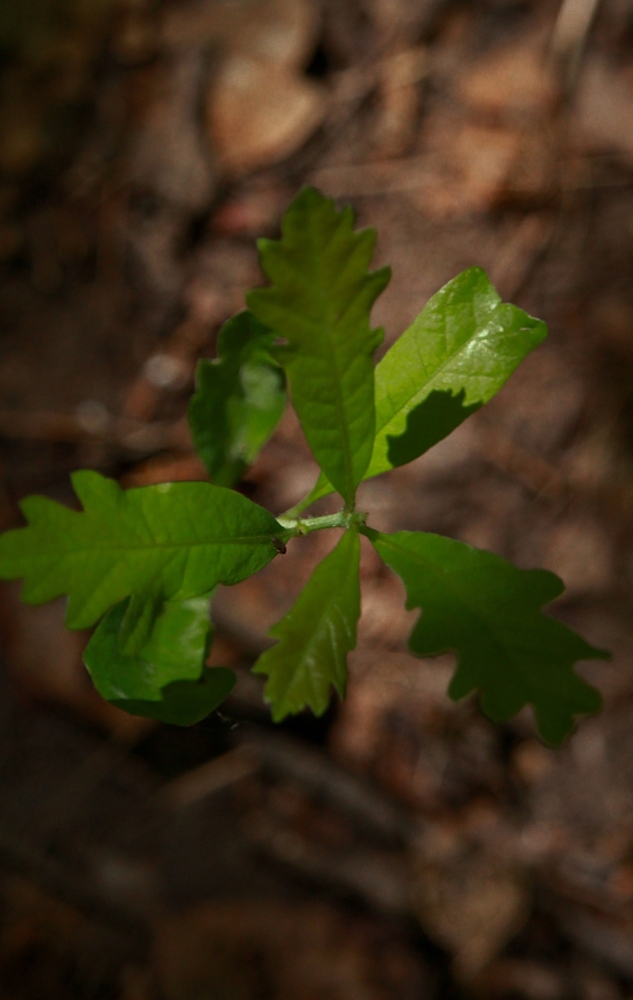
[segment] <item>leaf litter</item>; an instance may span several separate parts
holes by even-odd
[[[11,121],[0,156],[0,253],[5,265],[1,302],[8,319],[0,372],[4,526],[12,525],[14,500],[37,490],[67,502],[67,472],[84,465],[143,484],[195,475],[182,417],[198,354],[213,355],[214,334],[256,280],[255,259],[242,233],[275,235],[279,214],[304,180],[355,201],[361,223],[379,230],[378,260],[394,264],[394,277],[371,318],[386,329],[385,350],[429,296],[467,266],[483,266],[506,297],[549,321],[554,334],[496,400],[414,464],[361,488],[379,531],[426,530],[488,548],[526,568],[541,564],[563,576],[572,596],[557,612],[562,620],[616,653],[612,666],[588,665],[582,675],[602,690],[607,709],[556,753],[538,744],[521,718],[501,731],[487,724],[468,701],[455,706],[442,695],[451,663],[418,661],[404,651],[411,624],[399,582],[385,575],[363,542],[364,604],[346,702],[309,737],[329,746],[329,754],[267,732],[260,685],[244,668],[268,643],[267,628],[293,606],[298,587],[326,554],[313,540],[216,601],[222,663],[240,677],[229,707],[233,720],[258,719],[246,740],[251,763],[233,757],[222,721],[167,752],[168,730],[126,729],[114,712],[100,715],[80,683],[80,648],[61,641],[59,615],[19,617],[9,595],[0,610],[14,689],[22,694],[2,723],[5,768],[2,852],[25,876],[3,875],[2,989],[12,996],[94,995],[95,969],[121,997],[153,997],[157,976],[164,994],[184,998],[203,987],[256,995],[265,977],[273,995],[299,997],[324,967],[340,996],[441,996],[447,973],[494,996],[609,998],[628,996],[633,975],[630,741],[631,296],[630,140],[626,104],[630,39],[621,9],[605,3],[587,39],[576,92],[561,99],[542,60],[559,15],[556,6],[513,8],[394,3],[315,4],[318,16],[298,28],[282,2],[126,6],[92,19],[80,10],[54,24],[46,71],[56,82],[40,105],[41,54],[12,39],[19,56],[2,69]],[[210,112],[232,59],[261,59],[271,36],[295,49],[284,58],[285,120],[309,91],[315,108],[274,146],[262,110],[227,153],[213,147]],[[276,512],[300,500],[313,467],[296,422],[289,413],[245,480],[250,496]],[[188,909],[189,928],[161,922],[156,956],[134,935],[112,947],[112,898],[136,926],[156,928],[157,907]],[[176,770],[198,788],[197,813],[167,814],[155,803]],[[145,363],[154,355],[178,358],[186,381],[154,385]],[[95,111],[71,144],[61,126],[82,101]],[[396,922],[413,916],[442,953],[416,943]],[[82,421],[86,400],[100,403],[109,418],[91,432]],[[273,75],[260,107],[279,108]],[[359,925],[348,918],[348,899],[364,909]],[[104,43],[111,59],[90,70]],[[94,914],[84,936],[76,931],[87,912]],[[57,845],[53,861],[43,842],[44,833]],[[45,196],[31,200],[36,176]],[[319,910],[309,886],[328,900]]]

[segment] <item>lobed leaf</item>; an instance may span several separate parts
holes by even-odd
[[[369,323],[371,307],[390,279],[390,269],[368,272],[375,244],[374,230],[354,231],[354,213],[349,206],[338,212],[333,201],[308,187],[299,194],[283,217],[281,241],[259,241],[261,265],[272,286],[250,292],[246,302],[256,317],[286,340],[286,346],[275,349],[275,356],[287,372],[293,403],[314,456],[326,475],[348,505],[352,504],[356,489],[370,462],[375,430],[373,353],[382,340],[383,330],[372,330]]]
[[[111,703],[129,714],[151,718],[174,725],[189,726],[201,721],[218,708],[233,690],[237,678],[233,671],[221,667],[205,668],[197,681],[175,681],[163,688],[160,701],[126,700],[113,699]]]
[[[38,495],[26,499],[21,506],[29,525],[0,536],[0,579],[25,578],[23,600],[36,605],[66,593],[69,597],[67,623],[70,628],[89,628],[114,605],[130,597],[121,630],[123,651],[132,654],[142,650],[165,600],[194,598],[208,593],[219,583],[234,584],[258,571],[278,553],[273,540],[283,529],[269,513],[237,492],[201,482],[183,482],[151,486],[123,491],[117,483],[90,470],[73,473],[72,482],[84,509],[81,513]]]
[[[239,481],[244,470],[254,459],[271,435],[282,414],[285,402],[285,381],[282,369],[273,361],[268,352],[276,336],[247,311],[243,311],[225,324],[220,331],[218,345],[218,358],[214,360],[204,359],[199,362],[196,375],[196,391],[189,402],[188,415],[194,445],[213,483],[229,487]]]
[[[197,680],[201,675],[211,640],[211,626],[209,612],[210,598],[206,595],[198,598],[166,601],[154,624],[150,637],[140,651],[132,655],[124,652],[119,641],[129,598],[124,599],[108,611],[95,630],[84,652],[84,661],[98,691],[107,700],[124,699],[159,700],[162,688],[176,680]]]
[[[441,440],[473,412],[498,392],[523,359],[546,337],[546,325],[512,305],[503,303],[483,270],[473,267],[461,273],[433,296],[413,323],[392,346],[376,367],[376,434],[371,460],[363,478],[368,478],[415,459]],[[300,506],[300,510],[333,490],[322,474],[309,497]]]
[[[360,615],[359,561],[360,550],[358,531],[351,529],[344,534],[333,551],[318,565],[293,607],[281,621],[271,628],[270,635],[280,641],[261,655],[252,672],[269,676],[264,692],[266,699],[272,706],[273,719],[277,722],[310,706],[315,715],[321,715],[328,707],[331,684],[343,698],[347,679],[346,656],[356,645],[357,622]]]
[[[206,669],[204,664],[211,641],[211,629],[209,617],[209,596],[183,601],[166,601],[155,623],[151,635],[142,649],[137,654],[125,654],[121,647],[121,630],[129,599],[121,602],[109,611],[97,627],[84,653],[84,661],[98,692],[104,699],[131,714],[145,716],[180,725],[191,725],[207,716],[225,699],[235,685],[236,678],[233,672],[224,668]]]
[[[608,654],[591,646],[564,625],[542,613],[542,608],[565,590],[560,578],[545,570],[522,570],[496,555],[441,536],[403,531],[388,535],[365,528],[365,532],[385,562],[404,580],[408,595],[407,608],[421,607],[422,613],[411,635],[410,648],[423,657],[453,650],[457,655],[457,667],[448,692],[455,701],[478,689],[483,710],[495,723],[512,717],[526,704],[533,706],[540,735],[551,744],[559,744],[573,729],[575,715],[599,711],[601,703],[599,693],[574,673],[573,666],[579,660],[607,658]]]

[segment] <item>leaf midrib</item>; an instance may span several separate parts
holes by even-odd
[[[342,386],[342,379],[339,371],[335,349],[333,331],[333,325],[330,320],[323,271],[323,259],[325,255],[317,253],[316,258],[319,281],[320,295],[325,306],[324,315],[324,327],[326,331],[326,341],[329,348],[333,367],[335,373],[336,407],[339,425],[342,429],[344,466],[346,478],[346,490],[350,495],[344,498],[353,501],[354,485],[353,460],[351,443],[344,404],[344,396]]]
[[[305,676],[306,670],[305,660],[308,654],[307,651],[313,647],[322,628],[324,622],[331,613],[332,608],[336,606],[337,596],[330,598],[319,616],[311,632],[309,637],[303,645],[303,651],[300,656],[299,662],[288,682],[285,697],[287,697],[299,681],[299,676],[300,670]],[[308,675],[312,681],[311,671],[307,670]]]
[[[341,588],[328,600],[313,629],[308,640],[304,644],[303,651],[300,655],[299,666],[294,670],[286,688],[284,698],[288,698],[290,693],[299,681],[298,675],[300,670],[311,675],[309,668],[306,672],[305,660],[307,655],[306,650],[315,643],[317,635],[321,632],[324,622],[336,605],[341,593],[344,589],[349,581],[349,577],[346,576]],[[332,653],[332,644],[329,643],[330,651]],[[336,660],[335,654],[331,659]],[[333,682],[329,681],[328,686]]]
[[[142,544],[110,544],[106,542],[102,545],[87,545],[82,548],[67,548],[57,549],[49,548],[43,552],[41,557],[35,556],[33,558],[41,558],[51,554],[60,555],[75,555],[89,552],[136,551],[150,549],[165,549],[192,548],[200,546],[221,545],[245,545],[252,546],[272,544],[272,536],[251,536],[216,540],[214,539],[200,541],[164,543],[159,542]]]
[[[342,378],[338,367],[331,324],[328,321],[327,330],[327,340],[332,358],[332,365],[335,371],[336,399],[336,405],[338,420],[343,432],[343,451],[345,471],[347,481],[345,490],[351,495],[345,499],[352,499],[354,488],[353,463],[351,442],[344,404],[344,397],[342,385]]]

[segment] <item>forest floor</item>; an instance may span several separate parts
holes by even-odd
[[[551,334],[491,403],[420,460],[363,485],[361,502],[377,528],[437,531],[561,575],[568,589],[552,612],[613,657],[580,669],[602,692],[606,708],[558,751],[538,743],[529,711],[502,727],[487,722],[472,698],[455,705],[446,695],[452,659],[418,660],[405,650],[413,615],[403,610],[403,590],[367,547],[362,556],[363,610],[347,696],[318,721],[306,714],[274,728],[250,666],[332,540],[325,533],[302,539],[255,578],[217,595],[212,662],[235,668],[239,684],[222,710],[188,731],[130,717],[98,699],[80,660],[87,635],[65,631],[63,601],[32,609],[19,603],[19,586],[2,585],[0,615],[3,661],[0,708],[0,1000],[199,1000],[433,1000],[466,995],[533,1000],[624,1000],[633,994],[633,13],[624,0],[475,0],[203,0],[29,1],[27,19],[0,10],[0,528],[19,523],[18,500],[34,491],[73,503],[68,472],[87,465],[130,485],[206,477],[188,436],[185,413],[198,357],[213,354],[216,332],[260,278],[254,239],[277,234],[282,210],[304,182],[355,206],[360,223],[378,228],[376,264],[391,263],[394,277],[373,314],[391,344],[439,287],[468,265],[484,266],[502,295],[547,321]],[[291,408],[239,488],[277,514],[299,501],[315,480],[316,468]]]

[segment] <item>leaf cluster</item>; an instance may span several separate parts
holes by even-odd
[[[322,528],[344,529],[335,547],[317,567],[291,610],[269,633],[277,641],[255,664],[254,671],[267,677],[265,693],[276,721],[307,708],[320,715],[327,707],[332,686],[343,697],[347,678],[347,654],[354,648],[361,607],[359,573],[361,533],[406,585],[407,607],[421,609],[409,646],[420,657],[453,650],[458,664],[448,692],[455,700],[477,690],[484,713],[499,722],[531,704],[541,738],[557,744],[572,730],[576,715],[598,711],[600,696],[573,671],[577,661],[607,656],[541,610],[564,591],[562,582],[550,572],[519,569],[498,556],[448,538],[421,532],[377,533],[355,507],[358,484],[422,456],[503,387],[517,366],[546,336],[545,325],[499,297],[484,272],[475,266],[461,273],[437,293],[376,366],[373,356],[384,335],[369,322],[372,306],[389,281],[389,269],[370,270],[376,235],[370,230],[355,231],[353,214],[308,187],[299,194],[283,218],[281,240],[259,242],[261,266],[270,283],[247,294],[247,307],[220,331],[217,358],[201,360],[188,413],[194,444],[209,473],[210,483],[174,483],[126,490],[95,472],[75,472],[72,482],[83,509],[77,512],[43,497],[30,497],[21,504],[28,525],[0,536],[0,578],[25,578],[23,600],[37,604],[67,594],[70,628],[97,626],[85,652],[85,663],[100,695],[127,711],[183,725],[194,724],[218,706],[236,683],[233,671],[205,666],[211,641],[210,600],[217,584],[232,585],[264,568],[292,539]],[[286,404],[287,389],[321,473],[313,490],[293,511],[276,518],[232,488],[272,434]],[[338,514],[309,518],[303,512],[316,500],[336,490],[344,503]]]

